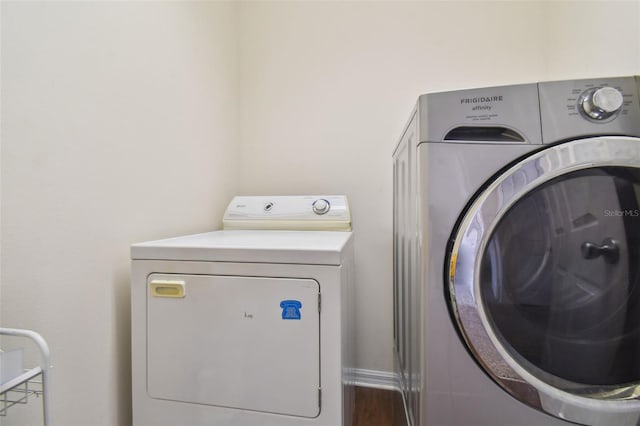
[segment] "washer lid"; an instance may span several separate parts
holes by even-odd
[[[317,231],[236,230],[224,230],[135,244],[131,248],[131,259],[238,262],[311,264],[336,265],[342,264],[343,250],[351,238],[351,232]]]

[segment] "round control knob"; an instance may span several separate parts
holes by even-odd
[[[312,205],[313,212],[318,215],[322,215],[326,213],[330,210],[330,204],[328,200],[323,199],[319,199],[315,201],[314,201]]]
[[[603,87],[590,89],[582,94],[579,102],[582,110],[583,114],[587,118],[594,121],[602,121],[614,117],[619,111],[623,104],[623,96],[620,91],[612,87]]]

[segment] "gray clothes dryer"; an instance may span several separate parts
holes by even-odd
[[[421,95],[394,154],[394,336],[396,363],[410,424],[433,426],[560,426],[569,424],[630,426],[640,424],[640,80],[637,76],[537,83]]]

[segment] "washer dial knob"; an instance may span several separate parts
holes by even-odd
[[[313,202],[312,207],[314,213],[318,215],[322,215],[326,213],[330,210],[330,204],[328,200],[324,199],[318,199]]]
[[[593,121],[603,121],[614,117],[619,111],[623,104],[623,96],[620,91],[612,87],[601,87],[588,90],[581,95],[579,103],[581,107],[581,111],[585,117]]]

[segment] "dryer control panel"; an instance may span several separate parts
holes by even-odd
[[[308,195],[306,196],[236,196],[228,206],[223,219],[223,226],[225,230],[233,229],[237,230],[248,229],[300,230],[318,230],[351,231],[351,221],[350,212],[346,196],[340,195]]]

